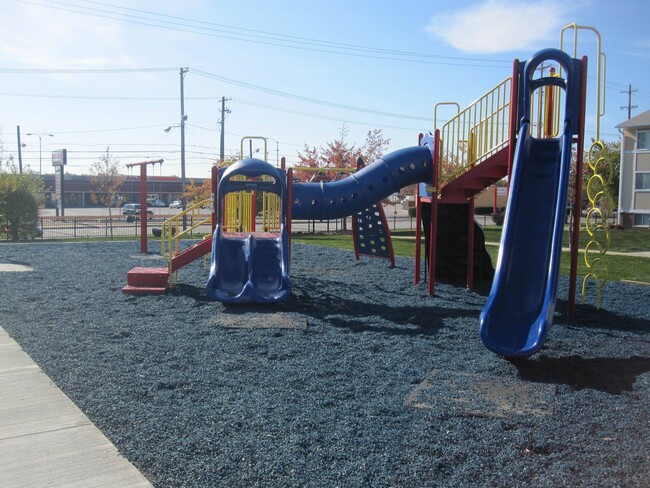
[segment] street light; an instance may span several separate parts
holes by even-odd
[[[184,134],[185,128],[185,123],[187,119],[187,115],[184,114],[182,88],[182,80],[183,72],[181,69],[181,120],[179,125],[172,125],[164,129],[164,132],[169,133],[174,127],[180,127],[181,131],[181,144],[180,148],[181,154],[181,207],[184,212],[186,209],[186,198],[184,194],[185,188],[185,138]],[[184,213],[183,218],[183,230],[185,230],[187,225],[186,220],[186,216]]]
[[[39,139],[39,174],[42,174],[42,137],[45,136],[54,137],[54,134],[48,133],[26,133],[27,136],[37,136]]]
[[[164,133],[168,133],[174,128],[181,128],[181,145],[180,149],[181,153],[181,199],[183,203],[182,208],[185,211],[185,198],[182,196],[184,191],[185,183],[185,152],[184,129],[185,123],[187,119],[187,115],[183,115],[181,119],[181,123],[177,125],[171,125],[164,129]]]
[[[279,141],[273,138],[267,137],[266,139],[270,140],[276,143],[276,167],[279,167]]]

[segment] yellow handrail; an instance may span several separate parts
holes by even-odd
[[[445,182],[455,178],[507,145],[509,138],[510,99],[512,80],[510,76],[444,124],[441,130],[441,147],[439,163],[439,173],[441,182]]]
[[[161,233],[161,255],[167,259],[170,267],[170,279],[171,277],[171,261],[174,256],[178,255],[179,251],[179,243],[180,239],[190,234],[200,226],[211,225],[212,213],[212,203],[211,199],[207,199],[194,204],[185,210],[168,219],[163,223]],[[186,229],[180,231],[184,220],[186,224]],[[205,208],[207,208],[207,214]]]

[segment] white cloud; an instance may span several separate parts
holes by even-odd
[[[96,67],[113,63],[113,53],[124,48],[120,27],[116,21],[85,16],[75,15],[74,13],[27,4],[15,4],[11,6],[4,4],[0,9],[0,56],[4,63],[12,63],[41,68],[49,68]]]
[[[562,27],[569,23],[564,20],[569,10],[565,3],[553,0],[543,0],[536,2],[524,2],[520,0],[485,0],[460,10],[447,12],[435,16],[426,29],[430,34],[440,38],[453,47],[464,52],[483,53],[491,53],[506,52],[534,47],[541,42],[552,42],[555,47],[559,42],[559,34]],[[575,3],[570,8],[571,12],[577,7]]]

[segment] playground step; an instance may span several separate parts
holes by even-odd
[[[167,291],[167,287],[151,287],[135,286],[127,285],[121,289],[124,293],[133,294],[163,294]]]
[[[157,288],[161,287],[166,288],[168,283],[169,273],[168,268],[136,267],[127,273],[127,285],[133,287],[152,287]]]

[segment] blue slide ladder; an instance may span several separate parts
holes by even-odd
[[[520,125],[514,159],[504,225],[492,289],[480,316],[480,336],[487,349],[506,357],[523,357],[531,355],[540,349],[552,324],[556,302],[564,225],[567,205],[567,192],[570,176],[573,136],[578,133],[582,118],[583,63],[558,50],[548,49],[536,53],[522,68],[520,75],[520,98],[519,103]],[[531,136],[531,101],[535,90],[548,85],[557,86],[565,90],[564,120],[561,132],[557,138],[538,139]],[[560,64],[566,77],[547,77],[534,79],[535,70],[545,61],[554,61]]]

